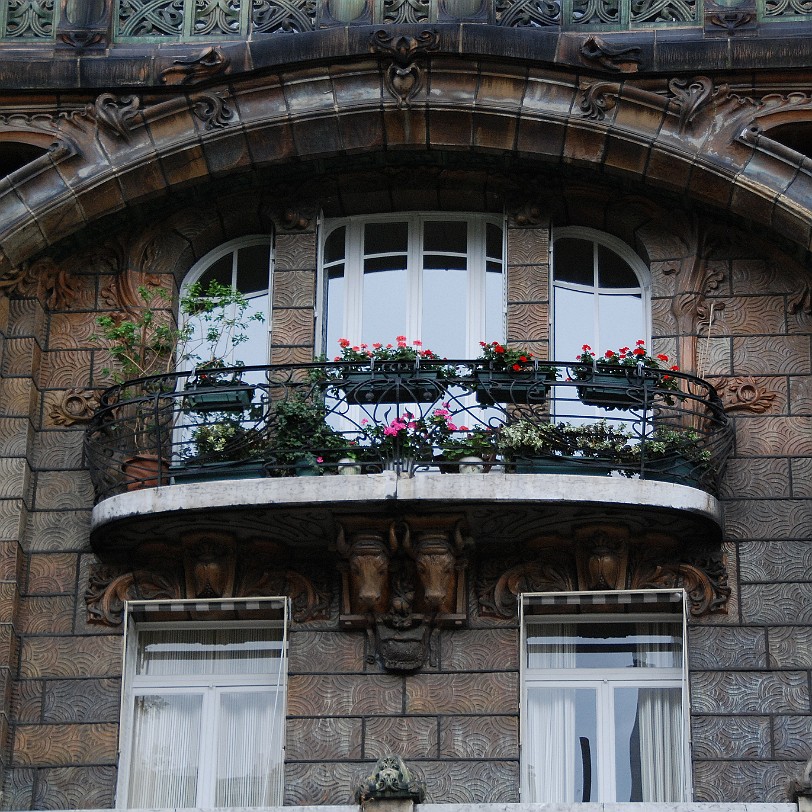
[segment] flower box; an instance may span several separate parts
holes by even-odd
[[[640,408],[651,402],[657,379],[637,376],[633,374],[629,377],[626,372],[595,372],[590,372],[584,383],[577,387],[578,396],[583,404],[587,405],[596,406],[608,409],[627,409]]]
[[[671,458],[648,460],[644,461],[644,478],[701,488],[706,484],[710,467],[706,462],[690,460],[680,456]]]
[[[478,370],[476,374],[475,390],[477,403],[488,406],[498,403],[505,403],[543,405],[546,401],[548,388],[551,378],[545,376],[538,376],[530,372],[516,372],[485,370]]]
[[[187,387],[185,398],[186,408],[191,411],[202,412],[210,412],[214,411],[229,412],[242,411],[250,406],[254,397],[255,387],[239,382],[229,382],[202,384],[197,384]]]
[[[185,465],[175,466],[169,471],[176,483],[187,483],[226,480],[238,480],[260,478],[266,476],[265,463],[260,460],[231,462],[225,461],[199,463],[195,464],[191,461]]]
[[[556,475],[565,474],[575,475],[606,476],[610,475],[612,466],[609,460],[598,460],[590,458],[579,458],[560,456],[549,456],[536,458],[530,457],[517,459],[514,464],[516,474],[552,474]]]
[[[408,369],[378,370],[368,370],[356,372],[347,372],[339,379],[335,381],[336,386],[343,391],[347,403],[353,405],[365,405],[428,402],[432,402],[441,398],[445,390],[439,380],[437,371],[416,369],[411,364]]]

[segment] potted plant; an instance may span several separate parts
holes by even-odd
[[[426,416],[418,416],[408,410],[386,423],[372,423],[367,419],[362,419],[361,424],[364,434],[364,440],[371,453],[375,453],[383,462],[386,469],[411,472],[415,461],[426,462],[433,460],[435,448],[442,448],[453,432],[459,429],[453,422],[446,403],[440,408],[436,409]]]
[[[331,370],[326,377],[343,391],[344,399],[351,404],[362,404],[428,402],[438,400],[444,389],[438,381],[447,371],[440,356],[431,350],[423,348],[419,339],[409,343],[405,336],[396,336],[395,343],[384,344],[380,343],[352,345],[346,337],[339,339],[340,352],[333,360],[337,362],[343,362],[341,367]]]
[[[441,462],[445,463],[441,470],[448,472],[472,473],[477,472],[489,472],[496,455],[496,439],[491,428],[482,426],[471,429],[464,425],[442,442],[442,451]]]
[[[524,348],[510,347],[497,341],[487,342],[480,342],[481,354],[476,360],[475,370],[477,402],[484,405],[492,405],[496,403],[533,404],[540,405],[545,402],[549,383],[556,380],[557,373],[554,367],[539,362],[530,351]]]
[[[326,466],[333,466],[351,450],[350,442],[327,423],[328,412],[323,403],[311,396],[296,394],[288,400],[274,402],[269,419],[270,430],[269,439],[273,449],[273,472],[278,475],[293,474],[299,476],[317,475],[323,473]]]
[[[622,347],[618,350],[607,350],[599,360],[588,344],[583,345],[581,354],[577,358],[581,365],[572,369],[572,380],[585,382],[577,388],[579,397],[583,403],[610,409],[626,409],[643,406],[653,399],[655,392],[669,405],[675,401],[671,392],[679,391],[679,381],[667,372],[679,371],[679,367],[675,365],[668,367],[669,358],[666,354],[649,355],[644,342],[641,338],[635,344],[634,348]]]
[[[634,462],[633,436],[625,427],[614,425],[604,420],[576,425],[567,423],[537,422],[526,418],[504,425],[498,432],[498,448],[504,456],[514,461],[516,471],[520,473],[578,473],[592,475],[607,475],[614,469],[623,469]]]
[[[175,391],[175,379],[166,376],[174,367],[177,349],[188,338],[188,329],[174,324],[171,311],[172,297],[166,288],[141,285],[137,290],[141,303],[130,311],[99,316],[96,321],[97,330],[91,337],[94,342],[105,346],[115,364],[102,368],[102,374],[112,379],[116,386],[108,394],[108,399],[121,402],[116,411],[116,421],[120,427],[132,426],[130,454],[121,461],[121,469],[129,490],[162,485],[168,468],[168,463],[160,447],[171,431],[172,409],[165,409],[160,402],[161,394]]]
[[[714,473],[711,451],[705,447],[703,435],[694,429],[674,429],[659,425],[652,433],[631,449],[631,459],[640,465],[642,477],[702,487],[708,484]]]
[[[175,478],[190,481],[204,481],[223,478],[238,479],[261,477],[264,473],[263,453],[265,445],[262,435],[254,429],[246,426],[240,418],[231,413],[215,415],[213,420],[198,425],[191,431],[190,440],[183,450],[184,464],[173,471]]]
[[[195,373],[186,386],[187,393],[186,401],[188,408],[198,412],[211,411],[239,411],[251,405],[255,389],[242,380],[240,375],[241,361],[235,361],[229,365],[224,359],[231,350],[248,340],[247,331],[251,322],[264,322],[263,314],[250,311],[250,302],[244,294],[232,287],[213,280],[204,288],[199,281],[191,285],[180,302],[180,311],[188,347],[182,358],[196,361]]]

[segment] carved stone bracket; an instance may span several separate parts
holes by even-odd
[[[330,600],[306,576],[287,566],[287,554],[283,547],[272,542],[259,539],[238,549],[235,538],[231,534],[197,531],[181,537],[179,546],[160,542],[143,544],[138,552],[137,561],[122,565],[98,564],[91,573],[85,597],[89,622],[112,626],[121,625],[124,600],[258,597],[285,594],[291,598],[294,619],[299,622],[328,618]]]
[[[422,70],[415,60],[419,56],[435,50],[439,47],[439,38],[436,32],[428,30],[422,31],[416,36],[398,36],[386,30],[378,30],[372,34],[369,41],[371,50],[391,55],[393,62],[388,66],[385,76],[385,87],[398,102],[398,108],[408,107],[412,99],[419,91],[423,84]]]
[[[487,578],[478,586],[481,615],[507,618],[516,616],[518,595],[524,592],[556,592],[630,589],[684,588],[687,592],[691,615],[696,617],[726,612],[730,589],[727,584],[727,574],[721,552],[696,546],[682,547],[676,539],[665,534],[651,533],[635,538],[623,524],[604,523],[580,528],[571,537],[547,536],[537,538],[525,546],[525,560],[509,568],[495,578]]]
[[[412,516],[399,526],[390,521],[370,519],[366,517],[346,517],[341,523],[335,546],[341,558],[342,587],[340,621],[343,627],[366,629],[384,667],[396,671],[413,671],[422,666],[428,656],[432,632],[441,626],[462,626],[466,620],[466,542],[463,536],[461,518],[456,516],[439,516],[427,518]]]
[[[76,49],[98,48],[105,47],[108,43],[111,3],[104,0],[61,0],[61,9],[57,31],[57,39],[63,44]]]
[[[719,378],[710,379],[721,399],[726,411],[745,411],[760,414],[766,413],[770,409],[778,394],[758,382],[754,377]]]
[[[361,804],[371,801],[391,800],[400,799],[411,800],[416,803],[421,803],[425,797],[425,785],[414,777],[400,756],[394,755],[387,755],[378,760],[372,773],[364,779],[356,791],[356,801]]]
[[[591,35],[585,40],[580,49],[580,54],[584,62],[610,72],[633,73],[638,71],[642,60],[641,49],[635,46],[615,45],[608,43],[596,35]]]
[[[205,130],[219,129],[227,126],[234,117],[234,111],[227,103],[220,93],[198,93],[191,98],[192,112],[196,118],[202,122]]]
[[[56,425],[67,426],[89,422],[99,404],[99,389],[85,389],[73,388],[64,392],[58,402],[53,404],[49,411],[49,417]]]
[[[126,96],[120,98],[110,93],[103,93],[91,104],[87,105],[84,115],[95,121],[97,128],[125,141],[129,141],[132,128],[140,106],[140,98],[134,95]]]
[[[226,73],[230,65],[230,58],[224,54],[218,46],[205,48],[197,57],[186,59],[178,59],[174,61],[172,66],[161,71],[161,82],[167,85],[188,85],[195,84],[210,78]]]

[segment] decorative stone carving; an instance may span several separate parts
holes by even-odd
[[[355,793],[356,801],[361,804],[371,801],[402,799],[411,800],[416,803],[421,803],[425,797],[425,786],[413,776],[401,757],[396,755],[387,755],[378,760],[372,773],[360,784]]]
[[[690,125],[695,117],[710,100],[714,90],[712,80],[705,76],[697,76],[690,80],[679,78],[669,80],[668,87],[679,110],[679,130],[682,134]]]
[[[302,213],[299,209],[291,208],[285,209],[280,218],[280,224],[282,228],[290,230],[304,230],[308,228],[312,221],[312,215],[309,213]]]
[[[230,58],[224,54],[219,47],[215,46],[204,49],[197,57],[174,60],[173,66],[161,71],[161,82],[167,85],[188,85],[195,84],[215,76],[227,73],[230,63]]]
[[[789,797],[792,802],[797,803],[799,812],[812,812],[812,757],[810,757],[801,773],[795,776],[790,782],[788,788]]]
[[[596,121],[602,121],[605,117],[607,112],[615,107],[619,87],[618,83],[598,82],[587,87],[584,91],[579,107],[586,118]]]
[[[71,304],[76,294],[75,283],[68,271],[48,256],[37,260],[24,262],[18,267],[0,275],[0,292],[7,295],[36,296],[51,310],[64,310]]]
[[[801,314],[812,315],[812,286],[808,283],[804,282],[796,292],[790,296],[787,303],[788,311],[793,314]]]
[[[394,671],[412,671],[420,668],[431,654],[432,632],[441,626],[462,626],[466,620],[465,601],[465,573],[467,564],[461,519],[453,516],[409,517],[400,528],[390,521],[359,516],[343,518],[334,547],[341,558],[342,587],[340,622],[346,628],[365,629],[384,667]]]
[[[95,121],[98,128],[117,138],[129,141],[134,120],[139,111],[140,103],[139,97],[134,95],[118,97],[110,93],[104,93],[97,97],[94,103],[87,105],[85,112],[87,116]]]
[[[72,388],[63,393],[60,400],[52,405],[49,411],[49,417],[56,425],[67,426],[89,422],[99,404],[99,391],[94,389],[86,389]]]
[[[85,597],[89,622],[111,626],[120,625],[124,601],[136,599],[193,599],[255,597],[285,594],[291,598],[294,618],[298,623],[329,617],[329,599],[316,588],[310,579],[287,566],[287,554],[284,548],[267,540],[257,539],[238,548],[234,536],[221,532],[196,531],[181,536],[179,545],[161,541],[144,543],[135,554],[134,564],[98,565],[91,573]]]
[[[422,70],[415,60],[420,55],[436,50],[439,46],[439,38],[436,32],[428,30],[423,31],[415,36],[398,36],[386,30],[378,30],[370,36],[370,50],[390,54],[393,60],[388,67],[384,79],[386,88],[398,102],[398,108],[408,107],[412,99],[421,89],[423,82]]]
[[[611,72],[634,73],[638,71],[642,59],[640,47],[610,44],[596,35],[591,35],[585,40],[580,49],[580,54],[585,62]]]
[[[57,29],[57,37],[61,42],[70,47],[81,49],[106,46],[109,26],[110,3],[105,0],[61,0],[61,12]]]
[[[226,127],[234,117],[234,112],[219,93],[201,93],[191,97],[192,111],[196,118],[202,121],[206,130],[216,129]]]
[[[729,36],[734,34],[739,30],[747,28],[755,27],[756,15],[749,11],[744,11],[736,9],[728,9],[720,8],[710,14],[706,14],[706,21],[712,25],[722,29]]]
[[[709,379],[719,394],[726,411],[746,411],[758,414],[766,413],[771,407],[778,393],[757,382],[755,378],[749,377],[721,378]]]
[[[480,584],[478,599],[481,615],[506,618],[515,617],[518,595],[525,592],[555,592],[663,588],[685,588],[692,616],[726,613],[730,593],[723,556],[718,550],[709,550],[699,545],[684,545],[668,534],[650,533],[635,538],[624,524],[607,522],[578,528],[571,537],[543,536],[525,544],[527,560],[511,567],[495,578],[487,578]]]

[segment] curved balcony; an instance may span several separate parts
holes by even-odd
[[[396,502],[431,505],[433,510],[492,508],[470,524],[489,523],[494,537],[516,522],[518,504],[524,506],[530,526],[543,514],[549,527],[553,505],[556,524],[571,526],[575,520],[629,517],[637,510],[639,526],[667,525],[675,532],[697,532],[692,522],[715,534],[721,521],[715,495],[732,441],[731,427],[712,386],[690,375],[640,368],[613,369],[582,364],[543,364],[521,373],[501,372],[474,360],[372,364],[328,363],[178,373],[125,383],[107,390],[87,431],[85,449],[99,504],[94,511],[94,546],[101,537],[128,547],[141,532],[172,515],[182,522],[192,514],[209,513],[207,521],[227,525],[251,512],[275,510],[278,516],[309,513],[311,539],[331,538],[336,513],[366,506],[380,512]]]

